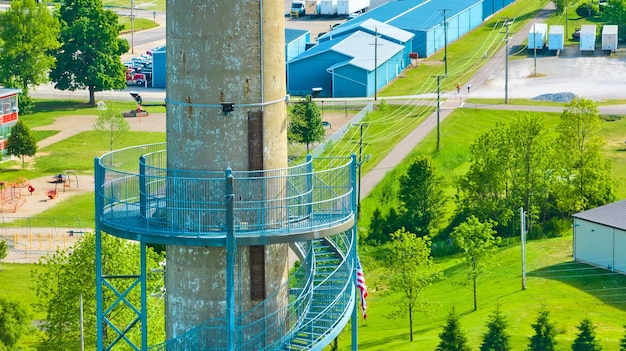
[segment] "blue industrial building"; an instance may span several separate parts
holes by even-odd
[[[164,46],[157,49],[153,50],[152,54],[153,60],[153,81],[152,86],[155,88],[165,88],[166,83],[166,47]]]
[[[483,0],[457,0],[453,1],[445,0],[405,0],[389,2],[366,13],[352,20],[358,22],[373,19],[404,30],[414,34],[412,51],[417,52],[420,57],[428,57],[445,46],[446,39],[444,33],[444,14],[447,25],[447,42],[451,43],[482,23],[484,18],[483,9]]]
[[[285,28],[286,61],[288,61],[303,53],[306,49],[306,44],[311,41],[310,35],[310,31],[306,30],[290,29]],[[165,88],[166,84],[166,47],[164,46],[153,51],[153,88]]]
[[[301,54],[306,50],[306,44],[310,42],[311,38],[310,31],[306,30],[294,29],[285,28],[286,62],[287,62]]]
[[[370,20],[357,26],[335,31],[317,45],[287,63],[287,88],[289,93],[293,95],[303,95],[310,94],[313,88],[322,88],[320,97],[359,97],[373,95],[375,91],[383,87],[402,72],[405,67],[410,63],[409,54],[413,34],[384,24],[376,21]]]

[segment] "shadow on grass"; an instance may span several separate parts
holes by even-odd
[[[527,276],[554,280],[566,284],[590,295],[606,304],[622,310],[626,310],[626,276],[609,270],[578,262],[567,262],[545,267],[527,273]]]
[[[85,110],[91,110],[95,109],[95,105],[90,105],[82,101],[62,100],[37,100],[35,106],[33,110],[34,113],[41,112],[46,112],[58,110],[72,111]]]

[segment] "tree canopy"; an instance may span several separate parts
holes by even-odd
[[[8,253],[8,246],[5,240],[0,239],[0,262],[7,257]]]
[[[118,37],[122,26],[118,24],[118,15],[110,10],[104,10],[102,1],[96,0],[64,0],[59,11],[59,16],[61,25],[60,38],[61,47],[56,53],[57,66],[50,71],[50,77],[55,83],[55,88],[63,90],[89,89],[89,103],[95,106],[95,92],[113,89],[122,89],[126,87],[125,68],[120,59],[121,55],[129,50],[129,45],[127,41]]]
[[[446,323],[443,327],[442,331],[439,335],[440,341],[435,351],[469,351],[471,350],[468,344],[468,339],[461,329],[458,316],[453,308],[446,319]]]
[[[499,303],[490,315],[487,324],[488,331],[483,336],[482,343],[480,347],[480,351],[511,351],[510,341],[510,337],[507,333],[506,330],[508,323],[504,316],[501,314]]]
[[[46,332],[43,345],[46,350],[56,351],[78,349],[80,298],[82,294],[84,305],[85,344],[96,345],[96,306],[95,235],[89,232],[73,245],[73,251],[57,251],[54,255],[42,258],[33,272],[38,300],[37,307],[46,313],[45,323],[43,327]],[[103,272],[108,275],[118,275],[139,274],[139,245],[103,233],[102,240],[102,252]],[[152,343],[162,342],[164,337],[163,322],[163,300],[159,298],[149,299],[149,337]],[[117,325],[128,325],[137,316],[126,308],[119,307],[114,309],[107,318]],[[160,291],[162,274],[149,274],[148,279],[148,291]],[[162,257],[147,249],[147,269],[159,268]],[[132,282],[127,279],[112,279],[107,281],[119,291],[125,291]],[[140,306],[140,291],[135,287],[124,297],[135,306]],[[105,326],[104,331],[105,346],[118,335]],[[116,297],[112,291],[104,289],[104,305],[108,306]],[[137,344],[141,333],[135,326],[126,335]]]
[[[500,242],[501,238],[495,236],[496,231],[492,229],[495,224],[493,221],[480,222],[475,216],[470,216],[467,220],[456,227],[451,235],[454,242],[464,253],[464,257],[468,267],[468,279],[473,283],[473,293],[474,311],[477,310],[477,278],[485,273],[485,269],[488,264],[487,258],[491,256],[497,249]]]
[[[605,204],[614,200],[613,185],[610,162],[605,159],[602,153],[602,148],[606,143],[600,132],[602,121],[597,107],[593,101],[584,99],[574,99],[563,111],[557,131],[556,145],[553,159],[556,163],[556,180],[555,185],[559,209],[566,214],[569,214]]]
[[[536,321],[532,326],[535,333],[530,337],[529,342],[528,351],[555,351],[557,342],[556,339],[557,331],[554,323],[549,320],[549,311],[544,305],[539,312]]]
[[[411,232],[419,236],[428,235],[436,226],[441,220],[446,199],[441,182],[441,177],[436,174],[435,166],[432,160],[426,157],[420,157],[410,164],[406,174],[400,177],[399,183],[400,217],[401,225]]]
[[[386,265],[386,279],[391,290],[399,293],[399,297],[391,303],[394,309],[388,316],[392,318],[409,316],[410,340],[413,341],[413,313],[427,310],[429,303],[419,294],[427,287],[444,277],[439,265],[435,264],[431,255],[431,241],[428,236],[418,237],[402,228],[391,235],[392,239],[384,248],[387,254]]]
[[[601,351],[602,349],[599,342],[596,338],[595,331],[595,327],[590,319],[586,317],[580,324],[577,328],[579,331],[572,345],[572,351]]]
[[[308,96],[302,101],[298,102],[293,105],[290,111],[290,121],[288,131],[288,138],[290,142],[304,143],[306,144],[307,152],[308,154],[310,144],[316,142],[320,142],[324,140],[325,132],[323,125],[320,111],[315,102],[311,100],[310,96]]]
[[[15,125],[11,129],[10,135],[7,140],[6,147],[8,153],[20,157],[22,161],[22,168],[24,168],[25,156],[29,156],[30,157],[35,155],[37,151],[37,140],[31,132],[29,127],[24,124],[23,120],[18,120]]]
[[[0,350],[16,350],[16,347],[20,339],[29,329],[32,322],[32,316],[28,310],[18,302],[8,300],[0,296]]]
[[[130,129],[130,127],[128,123],[120,112],[121,111],[107,109],[101,112],[98,118],[94,124],[94,130],[100,131],[109,141],[111,152],[113,149],[113,143],[118,140],[124,137]]]
[[[55,63],[53,52],[60,46],[57,38],[59,31],[59,24],[46,5],[35,0],[13,0],[8,10],[0,15],[0,53],[0,85],[22,89],[21,96],[27,96],[29,89],[48,81],[48,73]],[[20,106],[22,114],[28,112],[28,105],[20,101]]]

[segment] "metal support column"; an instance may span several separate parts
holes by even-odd
[[[236,249],[234,233],[234,204],[233,181],[232,169],[227,167],[226,174],[226,193],[225,191],[227,238],[226,236],[227,262],[226,266],[227,270],[226,273],[227,315],[227,351],[235,351],[235,293],[234,289],[235,279],[235,261]]]

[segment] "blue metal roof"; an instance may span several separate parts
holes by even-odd
[[[368,19],[375,19],[400,28],[406,29],[421,30],[425,31],[442,24],[443,20],[443,10],[446,9],[446,17],[450,18],[455,16],[476,4],[480,4],[483,0],[403,0],[397,1],[389,2],[370,11],[356,18],[352,21],[362,22]]]
[[[289,43],[305,35],[311,31],[298,29],[285,28],[285,43]]]
[[[348,64],[370,71],[374,71],[375,63],[379,66],[404,49],[404,46],[392,42],[379,37],[377,42],[374,35],[361,31],[357,31],[339,42],[330,49],[334,51],[354,58],[341,63],[337,64],[332,67],[341,66]],[[375,42],[378,47],[376,51],[374,46]]]
[[[368,19],[361,22],[355,22],[351,21],[337,27],[332,31],[327,33],[318,39],[318,41],[322,41],[329,40],[333,37],[337,37],[346,35],[357,30],[361,30],[373,34],[378,31],[379,36],[388,39],[394,39],[399,42],[405,43],[414,37],[413,33],[401,29],[384,23],[374,19]]]
[[[348,36],[322,42],[290,61],[290,63],[305,59],[327,51],[333,51],[347,56],[351,58],[340,65],[351,64],[364,69],[369,70],[374,70],[374,61],[378,61],[379,65],[404,49],[404,46],[394,43],[379,36],[378,41],[378,48],[375,59],[375,51],[373,46],[375,42],[375,35],[359,30]]]

